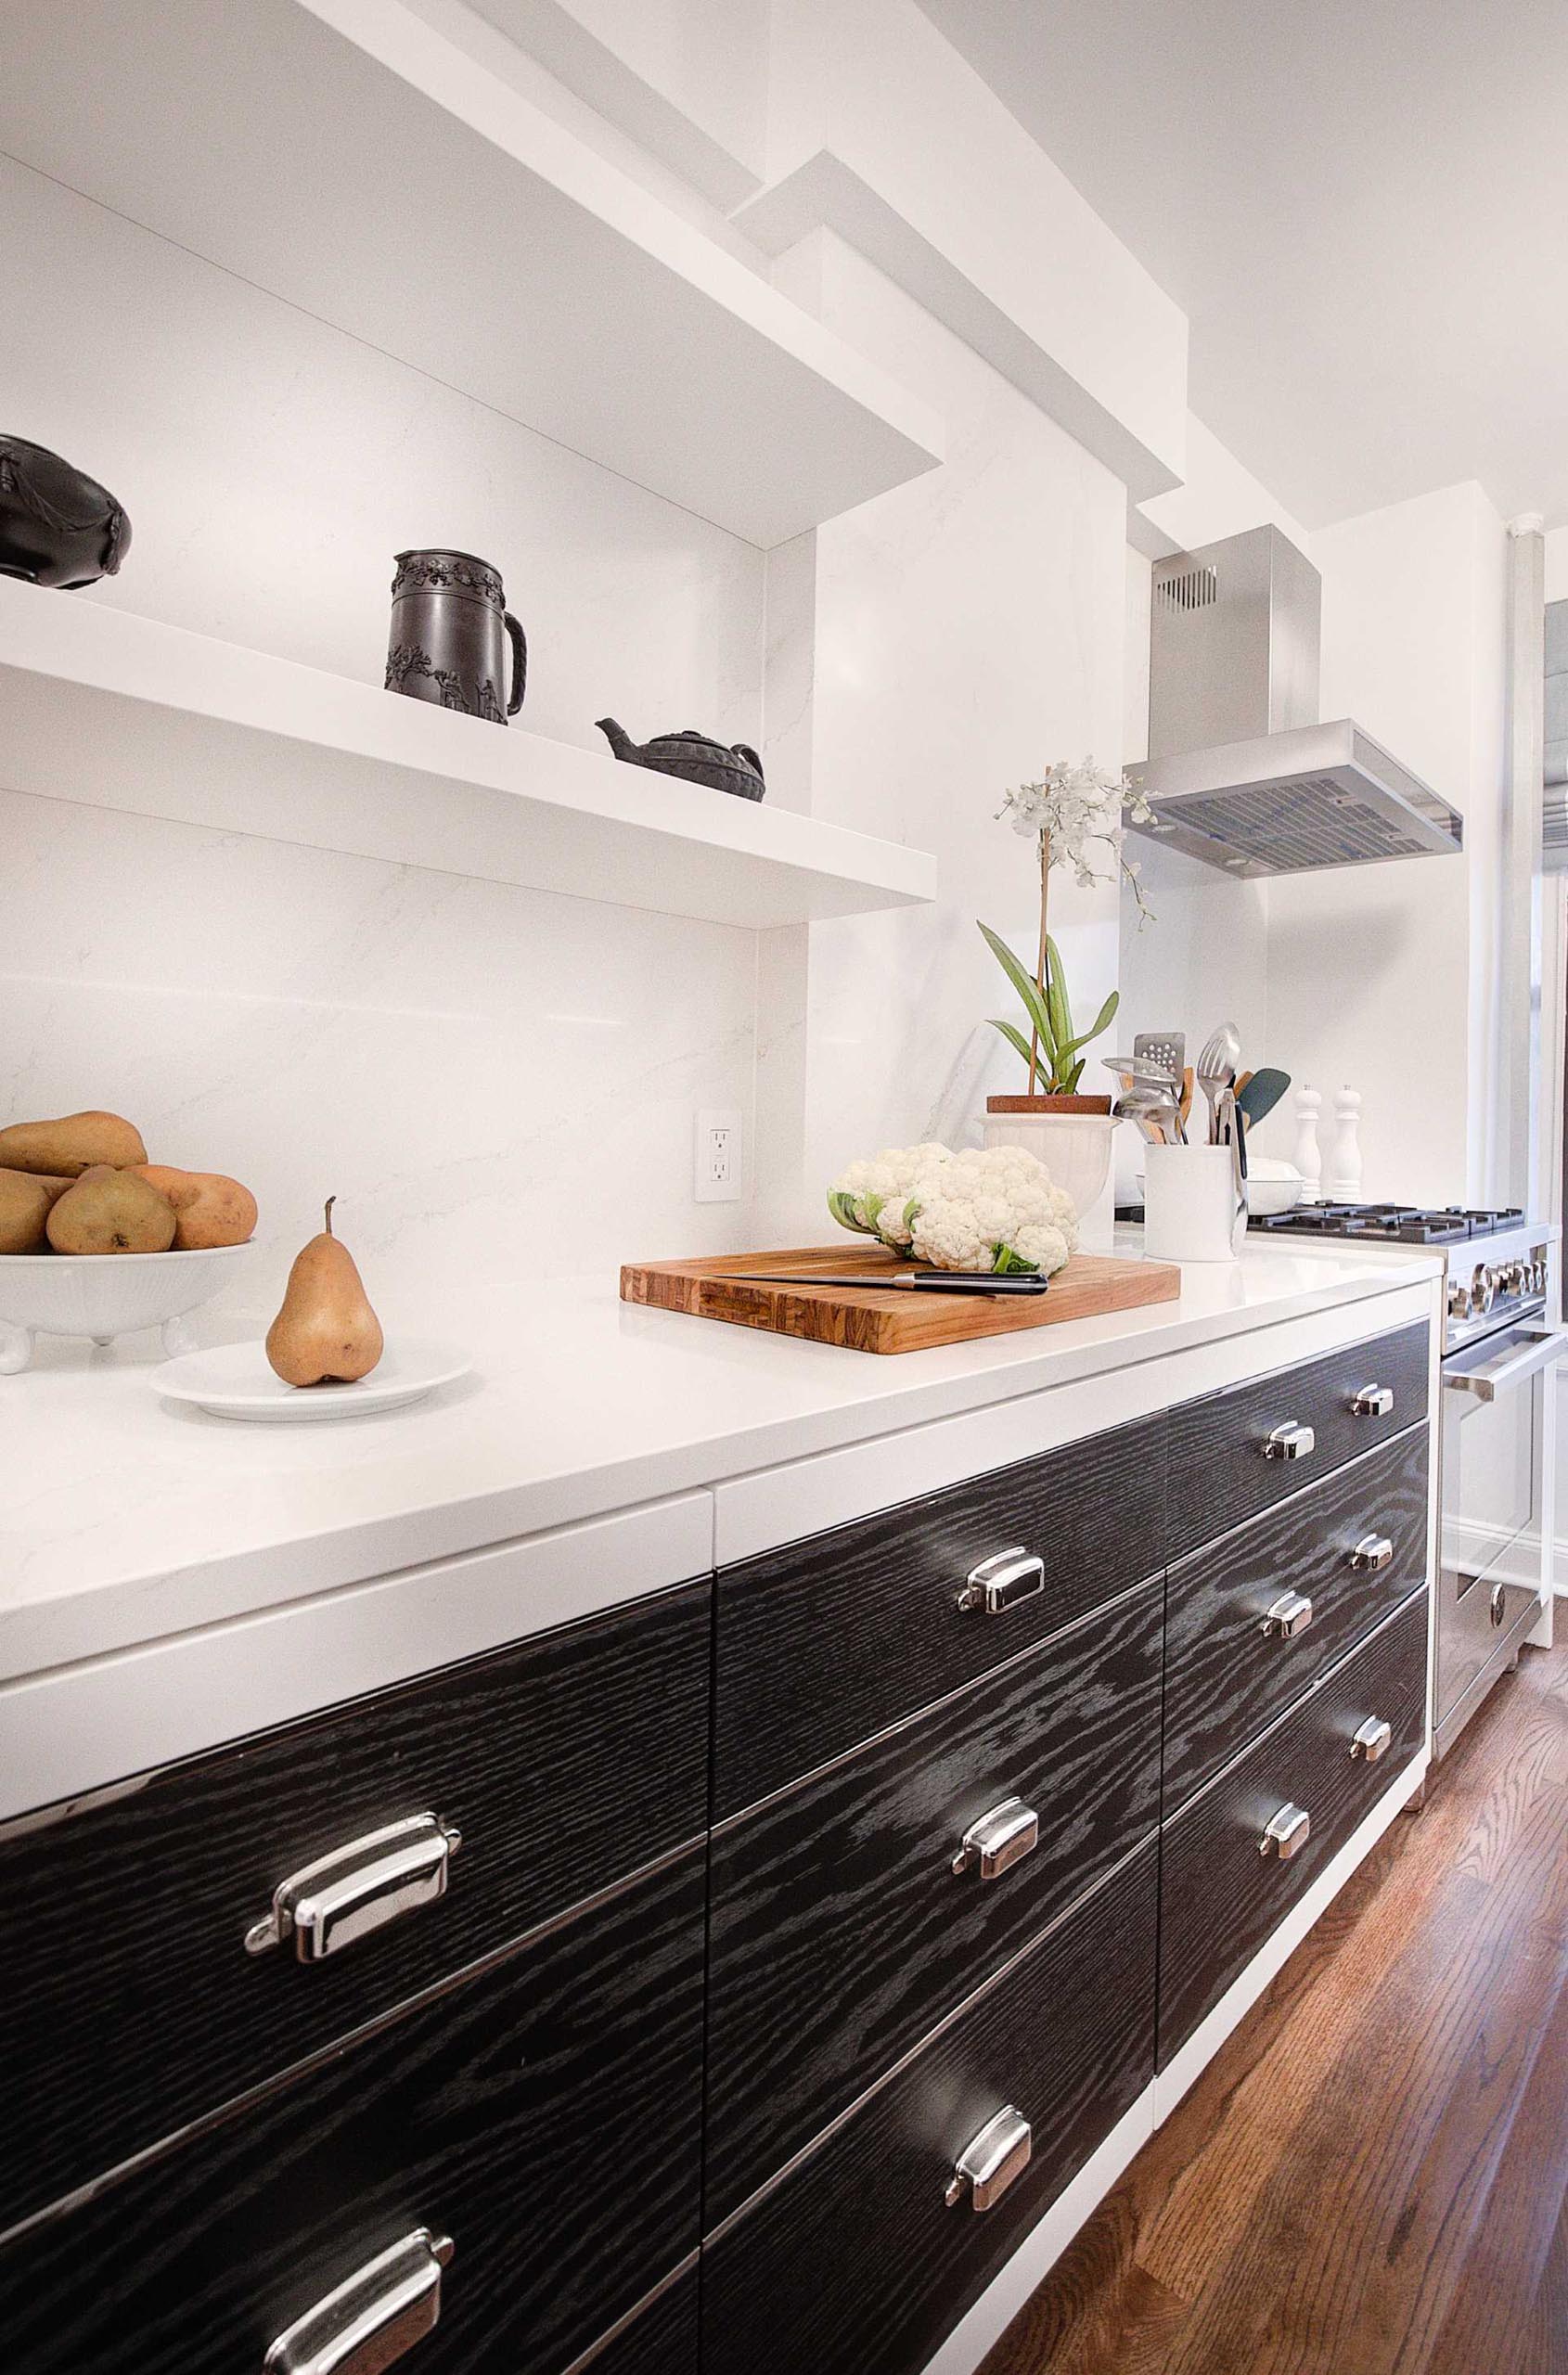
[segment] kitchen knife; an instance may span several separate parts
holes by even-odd
[[[983,1274],[958,1272],[933,1272],[883,1277],[856,1276],[832,1277],[817,1274],[725,1274],[719,1281],[823,1287],[839,1289],[869,1287],[956,1293],[1032,1296],[1045,1292],[1049,1279],[1036,1273]]]

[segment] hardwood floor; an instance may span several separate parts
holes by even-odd
[[[1568,1645],[1526,1652],[1430,1783],[1424,1811],[1397,1822],[994,2349],[983,2375],[1568,2375]]]

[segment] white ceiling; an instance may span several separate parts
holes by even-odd
[[[1305,525],[1314,526],[1464,479],[1480,478],[1506,517],[1529,508],[1568,520],[1568,5],[1557,0],[921,0],[921,6],[1191,319],[1190,407]]]

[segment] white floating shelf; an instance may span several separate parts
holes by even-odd
[[[936,861],[929,854],[616,761],[608,755],[487,723],[92,601],[0,579],[0,783],[26,792],[726,924],[765,928],[923,903],[935,897]]]
[[[122,214],[755,544],[770,547],[930,469],[942,458],[942,427],[927,407],[399,0],[72,0],[12,12],[0,72],[0,148]]]

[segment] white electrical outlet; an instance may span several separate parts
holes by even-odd
[[[697,1202],[739,1200],[742,1194],[742,1116],[739,1109],[701,1109],[697,1115],[694,1193]]]

